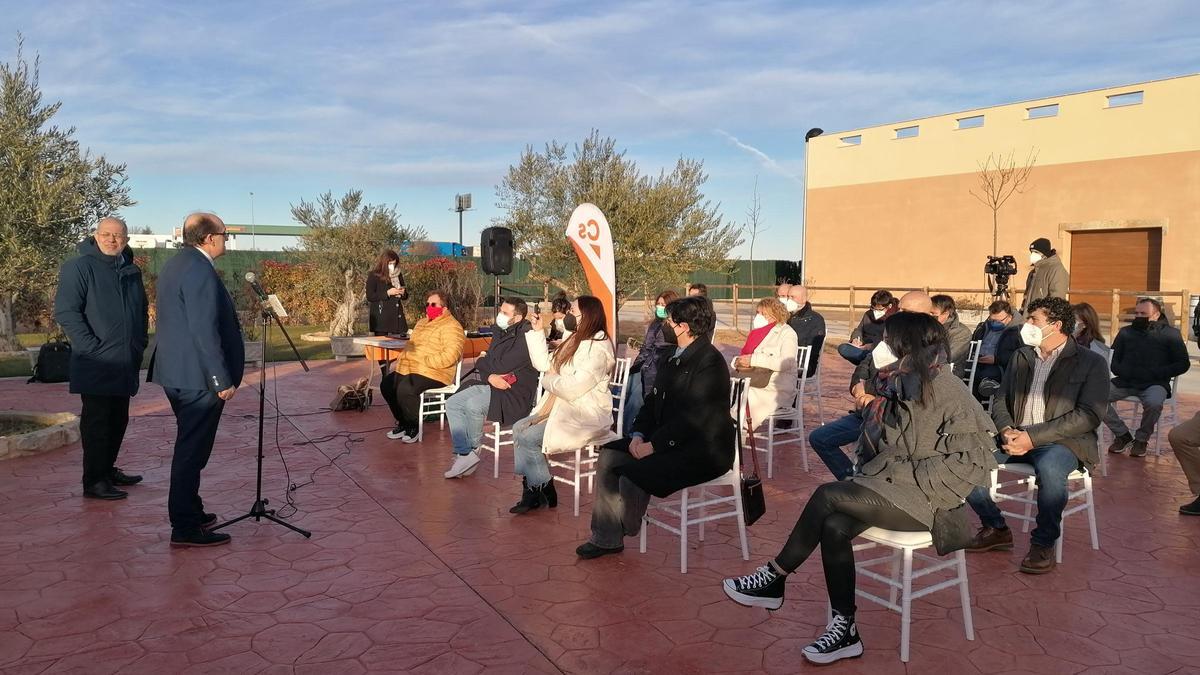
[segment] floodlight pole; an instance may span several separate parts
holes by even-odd
[[[803,190],[802,230],[801,273],[800,283],[804,284],[808,262],[807,257],[807,239],[808,235],[807,224],[807,216],[809,204],[808,193],[809,169],[809,141],[825,132],[821,129],[813,127],[805,134],[805,156]]]

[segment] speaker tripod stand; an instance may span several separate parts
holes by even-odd
[[[215,531],[244,520],[252,518],[257,522],[265,519],[285,527],[307,538],[311,537],[311,532],[290,524],[275,515],[275,510],[267,508],[269,501],[262,495],[264,451],[264,428],[266,396],[265,392],[268,336],[272,320],[278,326],[305,372],[309,372],[309,367],[299,353],[283,325],[264,297],[262,312],[259,319],[262,356],[259,377],[258,435],[257,441],[256,493],[254,502],[248,512],[215,526],[209,531]],[[277,415],[282,413],[276,408]]]

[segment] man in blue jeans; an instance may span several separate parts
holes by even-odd
[[[1033,465],[1038,488],[1036,526],[1032,533],[1029,552],[1020,565],[1020,572],[1035,574],[1051,573],[1055,566],[1054,547],[1061,533],[1062,513],[1068,502],[1068,475],[1081,467],[1092,467],[1098,462],[1097,429],[1107,404],[1108,370],[1105,359],[1091,350],[1080,348],[1071,337],[1076,322],[1071,304],[1062,298],[1043,298],[1030,302],[1020,336],[1025,345],[1012,356],[991,411],[998,430],[996,458],[999,463],[1027,463]],[[1013,549],[1013,537],[1001,512],[985,488],[976,488],[966,500],[980,517],[982,526],[966,550],[974,552]]]
[[[443,474],[446,479],[467,477],[475,471],[480,460],[477,449],[481,440],[485,423],[489,421],[509,425],[529,415],[536,395],[538,372],[532,365],[525,336],[531,328],[527,319],[528,305],[519,298],[508,298],[501,301],[487,353],[476,360],[475,367],[480,379],[462,383],[462,388],[447,401],[446,414],[451,430],[454,458],[451,467]]]

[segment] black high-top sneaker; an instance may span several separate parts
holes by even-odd
[[[728,578],[723,581],[723,590],[728,597],[738,603],[747,606],[761,607],[771,610],[778,610],[783,605],[786,575],[777,572],[771,564],[767,563],[760,567],[752,574],[734,578]]]
[[[842,659],[860,657],[863,653],[863,646],[853,616],[848,617],[835,612],[832,620],[827,627],[826,632],[811,644],[804,648],[803,655],[808,661],[818,664],[829,664]]]

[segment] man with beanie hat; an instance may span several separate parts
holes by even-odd
[[[1024,316],[1027,308],[1033,300],[1048,297],[1066,298],[1069,285],[1069,275],[1049,240],[1045,238],[1037,238],[1029,246],[1031,267],[1028,275],[1020,312]]]

